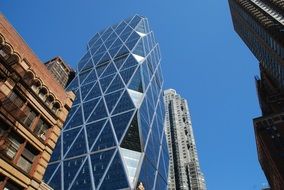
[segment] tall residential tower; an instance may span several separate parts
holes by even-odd
[[[169,89],[164,91],[164,97],[166,118],[165,119],[165,129],[167,137],[170,159],[170,165],[168,181],[168,190],[206,190],[205,180],[203,174],[200,169],[194,137],[191,122],[187,101],[178,94],[173,89]]]
[[[256,77],[256,82],[261,110],[262,110],[262,117],[254,119],[254,125],[258,155],[260,163],[272,189],[275,190],[279,190],[284,188],[284,117],[284,109],[284,0],[229,0],[233,23],[236,31],[258,60],[260,69],[260,79]]]
[[[169,159],[166,138],[164,132],[164,109],[162,85],[163,80],[161,71],[159,45],[155,42],[154,33],[150,30],[146,17],[136,16],[109,27],[94,36],[87,45],[87,52],[78,63],[76,76],[67,88],[76,92],[76,98],[70,112],[59,141],[53,154],[45,176],[45,181],[56,190],[73,190],[82,189],[87,190],[102,189],[134,189],[138,188],[149,190],[153,189],[162,190],[167,189],[168,166]]]

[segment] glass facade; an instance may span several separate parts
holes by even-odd
[[[141,183],[145,189],[167,189],[169,156],[164,131],[164,124],[163,81],[160,64],[160,54],[159,47],[154,38],[154,34],[149,28],[147,18],[136,15],[115,25],[111,26],[96,34],[87,45],[87,52],[78,63],[76,76],[66,89],[76,92],[76,99],[70,111],[46,172],[44,179],[49,185],[57,190],[70,189],[90,190],[97,189],[134,189]]]

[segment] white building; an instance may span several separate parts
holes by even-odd
[[[181,189],[182,190],[206,190],[205,180],[203,174],[200,170],[196,147],[192,127],[191,120],[187,103],[187,101],[178,94],[173,89],[169,89],[164,91],[165,112],[166,112],[165,124],[165,128],[167,136],[168,145],[170,161],[168,183],[168,189],[171,190]]]

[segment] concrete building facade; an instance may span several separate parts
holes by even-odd
[[[42,184],[42,179],[50,157],[70,108],[75,97],[74,93],[70,92],[65,92],[63,88],[50,76],[48,71],[44,65],[37,57],[7,20],[0,14],[0,189],[11,190],[18,190],[27,189],[32,190],[48,188]]]
[[[164,91],[165,113],[166,113],[165,122],[165,127],[168,145],[170,161],[168,183],[168,190],[206,190],[206,186],[203,174],[200,169],[196,146],[194,137],[193,132],[187,101],[178,94],[176,92],[174,89],[169,89]]]

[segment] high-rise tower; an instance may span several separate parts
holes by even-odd
[[[143,187],[148,190],[153,189],[167,189],[168,153],[166,138],[164,132],[164,114],[163,93],[162,89],[163,81],[160,64],[160,57],[159,46],[155,41],[153,33],[150,29],[146,17],[136,16],[109,27],[95,35],[88,43],[86,53],[78,63],[76,76],[67,88],[76,92],[76,97],[60,138],[53,154],[44,179],[51,186],[57,190],[64,189],[93,189],[134,189],[138,186]]]
[[[168,181],[168,190],[182,189],[183,190],[206,190],[205,180],[203,174],[200,170],[195,141],[193,133],[189,111],[187,101],[178,94],[173,89],[169,89],[164,91],[164,98],[166,118],[165,119],[165,130],[166,132],[170,158],[170,165]]]
[[[260,79],[256,78],[256,83],[258,91],[259,100],[262,113],[262,117],[254,119],[254,126],[259,160],[262,167],[272,189],[276,190],[284,188],[284,160],[283,158],[284,152],[284,80],[284,1],[283,0],[229,0],[233,23],[236,31],[259,61],[260,73]]]

